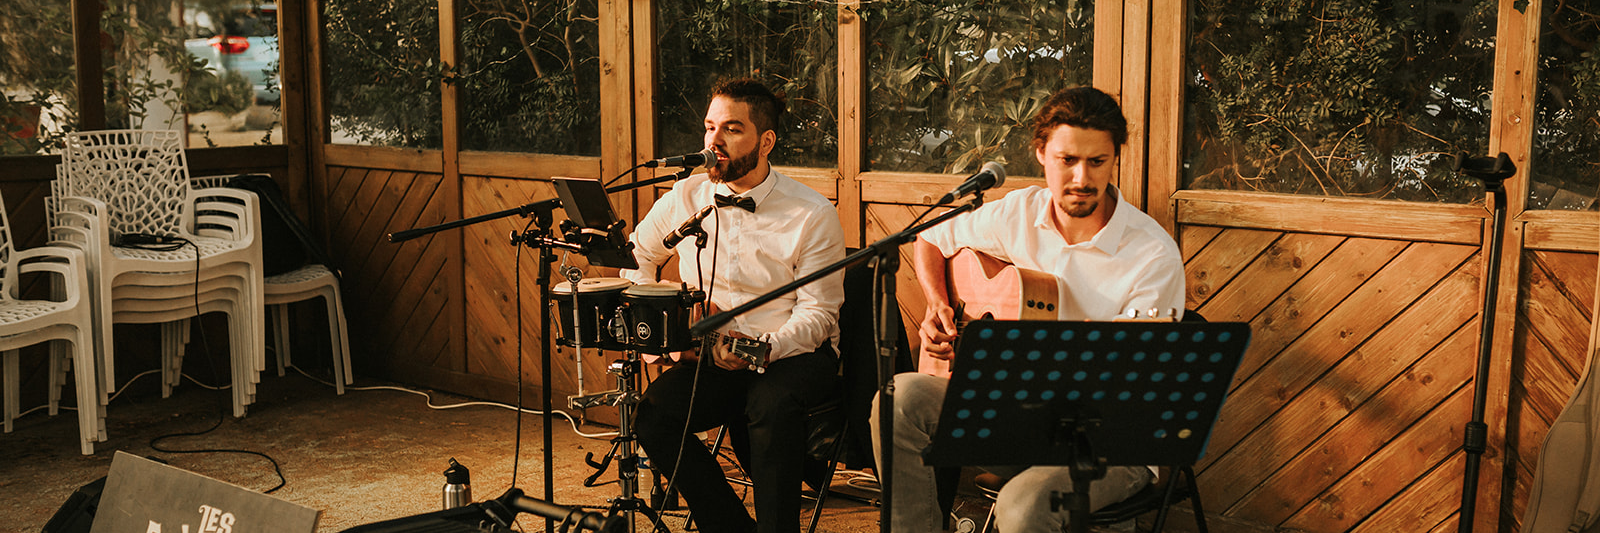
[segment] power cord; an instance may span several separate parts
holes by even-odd
[[[118,234],[113,239],[113,246],[167,252],[177,251],[186,246],[192,247],[195,254],[193,293],[195,320],[203,314],[199,298],[201,252],[196,244],[184,237],[140,233]],[[266,453],[249,450],[222,448],[207,448],[188,450],[160,447],[159,442],[172,438],[199,436],[206,435],[219,428],[227,415],[228,402],[222,400],[218,405],[217,419],[209,428],[196,432],[183,432],[160,435],[149,440],[147,445],[155,451],[172,454],[233,453],[259,456],[269,461],[279,481],[276,485],[261,492],[270,494],[284,487],[287,481],[278,462]],[[201,341],[202,349],[214,382],[220,381],[204,327],[196,325]],[[232,364],[249,364],[236,361]],[[212,390],[222,390],[220,386]]]

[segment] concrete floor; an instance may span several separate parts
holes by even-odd
[[[218,428],[202,436],[165,439],[159,445],[169,449],[232,448],[263,452],[278,460],[287,483],[274,496],[322,511],[318,531],[338,531],[358,525],[437,510],[441,504],[442,474],[452,456],[471,470],[473,497],[479,501],[500,495],[512,485],[516,412],[499,407],[475,406],[441,410],[430,409],[423,397],[393,390],[351,390],[341,397],[331,388],[291,371],[286,377],[265,376],[247,418],[225,417]],[[180,468],[254,490],[267,490],[279,482],[270,463],[259,456],[231,453],[163,453],[152,450],[149,440],[163,434],[201,431],[214,425],[230,399],[225,391],[208,391],[188,381],[166,400],[154,388],[155,376],[149,374],[110,404],[107,442],[97,443],[94,456],[79,454],[75,416],[70,410],[49,418],[42,409],[19,419],[13,432],[0,437],[0,531],[37,532],[78,487],[106,475],[115,450],[157,458]],[[609,437],[582,437],[563,421],[554,431],[554,502],[564,505],[604,507],[620,493],[615,484],[584,488],[581,481],[595,471],[582,461],[587,452],[602,456],[610,449]],[[535,497],[543,496],[544,475],[541,416],[524,415],[516,486]],[[877,507],[831,498],[817,531],[844,533],[877,531]],[[672,531],[682,531],[682,511],[671,511],[664,520]],[[525,516],[520,522],[524,531],[543,531],[545,521]],[[435,406],[471,401],[446,394],[434,394]],[[585,425],[584,433],[604,433],[614,428]],[[616,481],[615,465],[598,480]],[[639,517],[640,531],[647,531],[647,521]],[[374,385],[372,381],[358,379],[357,386]],[[835,478],[843,486],[848,474]]]
[[[227,417],[229,395],[186,381],[170,398],[161,399],[154,374],[137,378],[110,404],[107,442],[97,443],[92,457],[79,454],[75,414],[67,409],[50,418],[41,410],[18,419],[14,432],[0,435],[0,532],[38,532],[76,489],[107,474],[115,450],[147,456],[190,471],[259,492],[279,484],[270,462],[258,456],[234,453],[170,453],[153,450],[149,441],[162,435],[203,431],[222,422],[204,435],[163,439],[163,449],[229,448],[266,452],[280,464],[286,483],[273,496],[322,511],[318,531],[340,531],[354,526],[438,510],[441,504],[442,474],[452,457],[471,469],[473,500],[480,501],[498,496],[512,486],[516,413],[488,405],[433,410],[423,397],[402,391],[369,389],[393,385],[362,378],[342,397],[327,385],[292,371],[284,377],[266,374],[246,418]],[[615,484],[586,488],[581,481],[595,472],[583,461],[587,452],[602,456],[610,449],[609,436],[583,436],[563,420],[554,429],[554,503],[603,510],[620,492]],[[543,497],[544,475],[541,416],[524,414],[516,486],[535,497]],[[878,532],[878,507],[841,498],[829,498],[818,531],[833,533]],[[967,482],[957,502],[956,513],[981,523],[988,508]],[[843,472],[834,478],[834,488],[872,498],[876,490],[862,490],[860,473]],[[1194,531],[1194,523],[1186,508],[1175,508],[1166,531]],[[1212,516],[1211,531],[1264,531],[1257,525],[1237,524]],[[671,531],[684,531],[683,511],[668,511],[664,520]],[[520,524],[523,531],[544,531],[545,521],[524,515]],[[472,400],[436,392],[431,403],[446,406]],[[578,428],[586,434],[602,434],[615,428],[591,425]],[[649,531],[647,519],[638,516],[636,531]],[[615,466],[598,480],[616,481]]]

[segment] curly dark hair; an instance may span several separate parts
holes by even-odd
[[[752,119],[759,132],[776,131],[785,106],[783,95],[775,93],[763,83],[753,78],[744,77],[724,80],[716,84],[711,91],[712,98],[723,96],[750,106]]]
[[[1033,121],[1034,129],[1032,144],[1035,151],[1043,147],[1055,129],[1063,125],[1108,132],[1112,137],[1118,156],[1128,137],[1127,121],[1117,101],[1106,93],[1093,87],[1081,86],[1061,90],[1052,95]]]

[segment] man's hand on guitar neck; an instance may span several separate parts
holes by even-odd
[[[943,305],[930,301],[924,318],[919,328],[919,335],[922,349],[927,354],[938,359],[949,360],[954,356],[954,344],[957,329],[954,309],[948,305]]]
[[[733,353],[731,343],[723,341],[716,342],[713,351],[713,363],[717,366],[726,370],[735,371],[750,368],[751,362]],[[732,339],[754,339],[744,334],[736,331],[729,331],[723,336]]]

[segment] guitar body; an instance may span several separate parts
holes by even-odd
[[[962,249],[946,261],[947,288],[959,325],[975,319],[986,318],[1005,320],[1056,320],[1059,297],[1056,277],[1047,273],[1016,267],[986,254],[969,249]],[[947,378],[950,373],[950,362],[936,358],[923,351],[919,359],[918,372]]]

